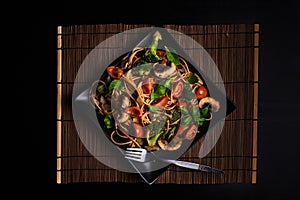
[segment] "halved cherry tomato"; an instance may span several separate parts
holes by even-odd
[[[176,106],[181,107],[187,107],[187,104],[185,100],[181,99],[179,99],[176,104]]]
[[[153,101],[152,105],[154,105],[160,107],[165,107],[167,105],[168,101],[168,97],[164,95],[164,96],[159,97],[155,100]]]
[[[156,54],[160,57],[164,57],[166,54],[167,53],[163,50],[161,50],[157,49],[156,52]]]
[[[195,93],[195,94],[197,98],[197,99],[201,99],[207,96],[207,88],[206,90],[205,86],[201,85],[202,86],[198,87]]]
[[[149,77],[149,78],[144,79],[142,85],[142,89],[144,94],[150,94],[152,90],[153,86],[155,83],[153,79],[154,78]]]
[[[189,140],[191,140],[196,136],[198,129],[198,127],[194,124],[190,127],[189,127],[185,134],[185,138]]]
[[[135,132],[135,137],[140,138],[142,138],[144,136],[144,132],[143,127],[141,124],[137,123],[133,123],[133,125]]]
[[[123,74],[123,70],[115,66],[108,66],[106,70],[107,72],[112,78],[116,79],[120,79]]]
[[[138,107],[127,107],[125,110],[125,112],[133,116],[140,117],[142,116],[142,112],[140,108]]]
[[[182,94],[184,87],[183,83],[180,81],[176,82],[172,87],[172,90],[171,91],[173,96],[176,98],[180,96]]]

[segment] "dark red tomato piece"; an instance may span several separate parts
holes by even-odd
[[[160,57],[165,57],[166,53],[164,50],[159,50],[159,48],[156,52],[156,54]]]
[[[133,116],[137,117],[141,117],[142,116],[142,112],[140,108],[138,107],[127,107],[125,110],[125,112]]]
[[[194,123],[193,125],[189,127],[185,134],[185,139],[191,140],[194,139],[195,135],[196,136],[198,129],[198,128]]]
[[[112,78],[116,79],[120,79],[123,74],[123,70],[115,66],[108,66],[106,70],[107,72]]]
[[[153,78],[150,77],[145,79],[144,80],[142,84],[142,89],[144,94],[150,94],[155,83],[153,79]]]
[[[163,96],[159,97],[155,100],[153,101],[152,105],[154,105],[160,107],[165,107],[167,105],[168,101],[168,97],[166,96]]]
[[[184,100],[181,99],[177,101],[176,106],[181,107],[187,107],[187,104],[185,100]]]
[[[206,90],[205,86],[201,85],[203,86],[198,87],[195,93],[195,94],[197,98],[197,99],[201,99],[207,96],[207,88]]]
[[[135,132],[135,137],[139,138],[143,138],[144,137],[144,133],[143,126],[141,124],[137,123],[133,123],[133,125]]]
[[[171,89],[172,95],[176,98],[177,98],[182,94],[184,87],[183,83],[180,81],[176,82],[172,87],[172,91]]]

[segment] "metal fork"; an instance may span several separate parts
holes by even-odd
[[[144,162],[146,158],[147,151],[146,149],[138,148],[126,148],[125,154],[125,158],[136,161],[140,162]]]
[[[201,171],[210,172],[221,174],[225,173],[224,171],[219,169],[215,168],[205,165],[197,163],[184,161],[177,160],[163,159],[158,159],[165,162],[166,162],[170,164],[174,164],[181,167],[197,170]],[[125,158],[139,162],[143,162],[146,160],[147,150],[142,148],[127,148],[125,152]]]

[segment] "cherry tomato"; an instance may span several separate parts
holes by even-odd
[[[171,91],[173,96],[176,98],[180,96],[182,94],[184,87],[183,83],[181,81],[177,81],[179,82],[176,82],[173,86]]]
[[[125,110],[125,112],[133,116],[140,117],[142,116],[142,112],[140,108],[138,107],[127,107]]]
[[[137,123],[133,123],[133,126],[135,130],[135,137],[140,138],[142,138],[144,136],[144,132],[143,127],[141,124]]]
[[[165,107],[167,105],[168,101],[168,97],[166,96],[163,96],[159,97],[155,100],[153,101],[152,105],[154,105],[160,107]]]
[[[150,94],[152,90],[153,86],[155,83],[153,79],[154,78],[148,77],[150,78],[144,79],[142,86],[142,89],[144,94]]]
[[[163,50],[161,50],[157,49],[156,54],[160,57],[164,57],[166,54],[167,53]]]
[[[112,78],[116,79],[120,79],[123,74],[123,70],[115,66],[108,66],[106,70],[107,72]]]
[[[185,138],[189,140],[191,140],[196,136],[198,129],[198,127],[194,124],[190,127],[189,127],[185,134]]]
[[[179,99],[176,104],[176,106],[181,107],[187,107],[187,104],[185,100]]]
[[[195,94],[197,98],[197,99],[201,99],[207,96],[207,88],[206,90],[205,86],[201,85],[202,86],[198,87],[195,93]]]

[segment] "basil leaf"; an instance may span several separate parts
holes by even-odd
[[[156,113],[160,111],[160,109],[156,106],[148,106],[150,112],[155,112]]]
[[[154,146],[156,143],[159,137],[163,132],[163,128],[159,130],[161,131],[159,131],[152,136],[150,138],[149,131],[147,131],[147,141],[149,146]]]
[[[198,78],[194,75],[189,75],[185,76],[185,78],[190,84],[194,84],[198,82]]]
[[[209,110],[209,105],[205,106],[204,108],[200,109],[200,113],[199,120],[198,119],[199,126],[202,126],[203,124],[206,120],[205,116],[208,114]]]
[[[199,110],[196,105],[193,105],[191,108],[191,112],[194,120],[197,124],[198,123],[200,118],[200,114]]]
[[[176,110],[174,112],[173,110],[172,117],[170,120],[170,123],[172,123],[178,120],[179,118],[180,120],[181,114],[181,113]]]
[[[144,55],[143,56],[143,60],[144,60],[148,63],[153,63],[157,62],[161,60],[161,58],[156,55],[157,54],[153,55],[150,49],[147,49]]]
[[[159,84],[167,88],[170,88],[171,82],[171,78],[166,78],[168,79],[163,79]]]
[[[206,120],[205,118],[200,117],[198,123],[199,127],[200,125],[201,127]]]
[[[100,95],[104,94],[106,89],[105,85],[101,84],[97,86],[97,90]]]
[[[164,47],[166,51],[166,56],[168,60],[168,61],[172,62],[176,65],[179,65],[180,63],[179,57],[178,56],[176,52],[174,51],[176,50],[174,50],[169,47],[169,48],[166,46],[164,46]],[[172,51],[169,50],[171,49]]]
[[[184,115],[181,120],[181,124],[180,122],[181,125],[185,125],[189,124],[192,120],[192,116],[187,114],[188,115]]]
[[[174,134],[176,127],[177,126],[173,126],[169,131],[167,136],[167,140],[170,140],[171,138]]]
[[[189,114],[189,112],[187,108],[185,107],[181,107],[179,108],[183,114]]]
[[[154,100],[161,96],[165,95],[170,87],[171,81],[171,79],[164,79],[164,80],[159,83],[160,84],[155,84],[151,92],[150,97],[151,100]]]
[[[209,109],[209,105],[206,106],[200,110],[200,117],[202,117],[208,114]]]
[[[142,76],[144,75],[146,76],[150,74],[152,67],[151,63],[140,63],[142,64],[137,64],[138,68],[133,68],[137,70],[133,70],[132,73],[134,75],[138,75]]]
[[[110,129],[111,127],[112,129],[112,116],[111,115],[107,115],[104,117],[104,121],[106,128]]]
[[[184,91],[184,96],[186,100],[187,101],[191,101],[194,97],[195,99],[195,95],[191,88],[189,83],[185,82],[184,83],[184,89],[183,93]]]
[[[156,62],[162,59],[156,54],[156,53],[158,45],[158,41],[161,40],[162,40],[162,38],[161,34],[157,31],[153,34],[153,40],[151,44],[150,48],[147,49],[145,53],[144,58],[147,62]]]
[[[161,40],[162,40],[162,38],[161,34],[157,31],[153,34],[153,39],[152,43],[150,47],[151,54],[158,58],[159,59],[161,59],[157,56],[156,52],[158,45],[158,41]]]
[[[108,75],[105,80],[106,85],[110,85],[110,84],[112,80],[112,78]]]
[[[121,90],[122,89],[122,85],[120,80],[118,79],[114,79],[109,85],[109,92],[110,92],[114,89]]]

